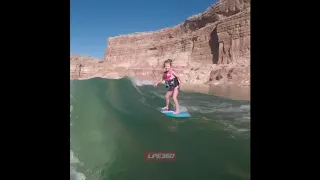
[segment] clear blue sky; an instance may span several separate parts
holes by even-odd
[[[128,34],[136,32],[151,31],[173,26],[183,22],[187,18],[195,14],[202,12],[218,0],[71,0],[71,10],[70,39],[71,43],[70,48],[72,54],[87,55],[99,58],[103,58],[105,49],[107,48],[107,38],[123,34]]]

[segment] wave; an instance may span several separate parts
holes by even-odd
[[[145,164],[141,155],[145,151],[162,151],[174,149],[181,157],[190,153],[194,153],[195,148],[202,154],[216,150],[216,144],[212,145],[209,143],[215,141],[220,142],[221,132],[226,139],[222,142],[233,144],[227,139],[238,140],[249,146],[250,130],[250,103],[246,101],[235,101],[211,95],[179,91],[179,100],[182,111],[189,111],[192,117],[188,119],[177,119],[166,117],[159,112],[156,108],[164,106],[164,96],[166,89],[161,86],[154,88],[151,81],[143,81],[127,77],[120,79],[110,79],[96,78],[85,80],[70,80],[70,129],[71,133],[70,156],[70,179],[80,180],[85,179],[152,179],[154,174],[150,169],[149,164]],[[149,169],[148,173],[136,174],[140,169]],[[168,179],[165,174],[157,174],[160,179]],[[198,149],[204,145],[197,139],[200,138],[208,146]],[[223,160],[212,159],[212,161],[223,163]],[[206,160],[201,155],[197,161]],[[180,166],[185,166],[186,162],[182,161]],[[187,179],[197,176],[190,174]],[[207,136],[202,136],[201,132],[205,132]],[[193,143],[192,148],[185,148]],[[194,170],[196,174],[202,171]],[[221,147],[226,146],[221,143]],[[217,153],[227,153],[221,151]],[[248,148],[244,146],[240,148]]]

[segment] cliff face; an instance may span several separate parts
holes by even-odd
[[[110,64],[109,64],[101,59],[96,59],[89,56],[70,55],[70,78],[73,79],[86,79],[94,77],[116,78],[118,78],[122,77],[126,75],[125,73],[126,69],[124,68],[119,67],[115,68]]]
[[[174,27],[152,32],[137,33],[108,38],[108,47],[105,52],[104,62],[110,68],[121,67],[126,69],[121,73],[126,75],[147,76],[151,76],[155,78],[159,78],[163,61],[169,58],[174,60],[174,67],[182,76],[182,80],[187,83],[196,84],[206,83],[248,85],[250,84],[250,0],[221,0],[220,2],[210,7],[204,12],[189,18],[183,23]]]

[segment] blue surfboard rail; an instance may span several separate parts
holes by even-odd
[[[174,114],[174,111],[160,111],[165,115],[170,117],[181,118],[187,118],[192,116],[187,112],[181,112],[178,114]]]

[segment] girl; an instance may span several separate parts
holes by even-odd
[[[165,80],[166,86],[168,89],[168,90],[165,96],[166,104],[166,106],[161,109],[164,110],[168,110],[169,108],[170,96],[173,95],[174,105],[175,103],[175,109],[176,107],[174,114],[178,114],[180,112],[179,109],[179,104],[177,98],[179,90],[179,86],[181,85],[181,81],[175,72],[173,71],[172,66],[172,60],[170,59],[165,60],[163,66],[165,70],[165,71],[160,81],[158,82],[154,85],[155,87],[164,80]]]

